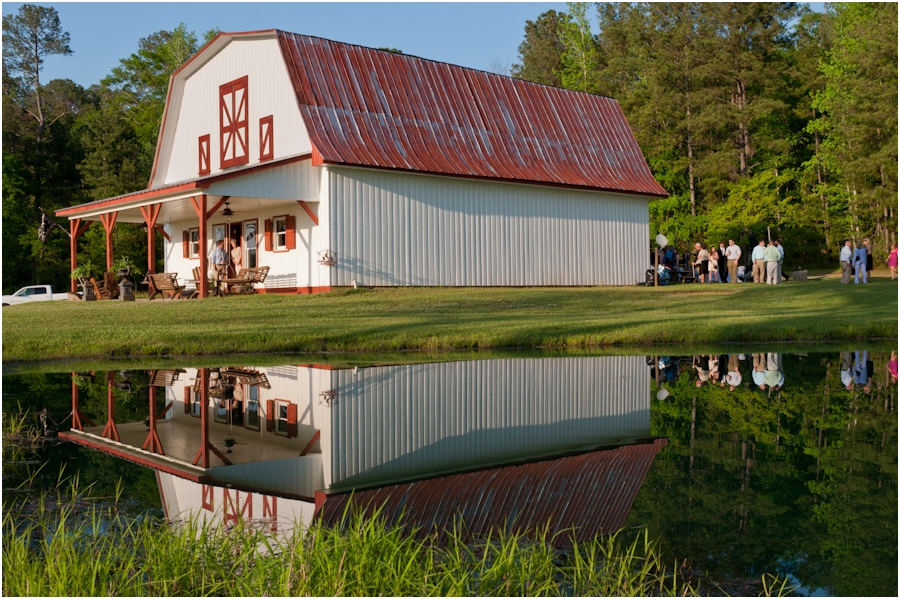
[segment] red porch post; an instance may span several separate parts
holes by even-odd
[[[155,232],[157,219],[161,208],[161,204],[155,204],[140,208],[145,221],[147,229],[147,242],[148,252],[147,256],[148,262],[148,267],[147,274],[155,273]]]
[[[146,439],[142,447],[145,450],[165,456],[157,431],[156,397],[157,393],[157,388],[152,385],[149,388],[149,431]],[[153,377],[153,371],[151,371],[151,381]]]
[[[112,233],[117,217],[118,211],[114,211],[109,213],[100,215],[101,221],[104,226],[106,234],[106,266],[107,270],[112,268],[113,259],[112,238]]]
[[[69,221],[70,227],[70,271],[74,271],[77,266],[77,240],[84,232],[89,227],[90,223],[81,224],[81,218],[76,218]],[[70,289],[72,293],[77,293],[77,283],[75,279],[70,279]]]
[[[113,393],[115,373],[110,370],[107,374],[108,408],[108,418],[102,436],[111,440],[118,442],[120,441],[114,418],[114,398]]]
[[[207,198],[206,194],[200,194],[199,200],[192,196],[191,201],[199,219],[199,254],[200,268],[199,297],[204,299],[207,295],[208,278],[207,271],[208,271],[207,244],[206,236],[207,232],[207,221],[209,217],[207,210]]]
[[[208,410],[209,384],[209,368],[202,368],[200,371],[200,386],[201,426],[201,444],[199,449],[192,462],[195,466],[199,461],[202,468],[209,468],[209,433]]]

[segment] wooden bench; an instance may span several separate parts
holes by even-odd
[[[151,300],[157,295],[171,299],[181,299],[184,286],[178,284],[177,279],[177,273],[166,273],[152,274],[147,274],[149,285],[149,300]]]
[[[115,283],[111,274],[107,274],[99,283],[94,277],[90,277],[90,283],[93,287],[95,296],[98,300],[107,300],[116,299],[118,296],[118,288]]]
[[[245,268],[240,269],[236,277],[227,278],[222,280],[225,285],[236,287],[238,293],[253,293],[255,285],[264,283],[270,268],[268,265],[263,267]]]

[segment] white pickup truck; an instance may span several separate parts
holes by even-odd
[[[50,285],[35,285],[23,287],[11,295],[2,295],[2,306],[14,305],[40,301],[44,301],[69,300],[68,293],[53,293]]]

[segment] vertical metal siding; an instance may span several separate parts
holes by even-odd
[[[373,484],[549,454],[631,438],[650,436],[649,377],[642,357],[591,357],[547,359],[508,359],[382,367],[332,371],[332,382],[340,400],[331,407],[331,488],[360,484]]]
[[[563,285],[634,285],[641,281],[648,264],[645,240],[649,238],[647,199],[633,196],[394,173],[372,170],[328,167],[331,210],[330,247],[338,252],[338,264],[333,270],[333,285],[348,286],[355,278],[359,284],[378,286],[540,286]]]

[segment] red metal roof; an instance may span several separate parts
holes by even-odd
[[[497,528],[511,531],[532,531],[549,524],[550,535],[574,529],[579,540],[615,532],[621,528],[657,452],[668,443],[666,438],[541,462],[455,475],[327,497],[318,515],[329,525],[340,521],[349,502],[369,514],[379,507],[388,522],[419,527],[419,536],[448,529],[457,518],[465,524],[465,534],[478,538]]]
[[[591,188],[660,197],[669,195],[652,175],[622,111],[615,99],[551,87],[434,61],[317,38],[277,31],[277,37],[314,147],[326,163],[376,167],[408,171]]]

